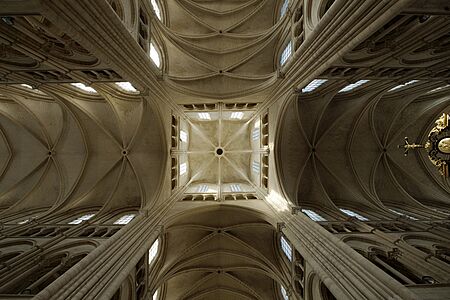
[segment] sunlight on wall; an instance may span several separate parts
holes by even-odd
[[[281,196],[278,192],[272,190],[268,196],[267,195],[267,200],[271,206],[277,210],[279,212],[289,211],[289,207],[288,203],[285,198]]]

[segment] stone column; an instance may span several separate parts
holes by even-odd
[[[160,235],[161,231],[160,221],[170,208],[179,198],[184,189],[180,189],[166,201],[155,208],[141,212],[133,221],[122,229],[117,233],[94,250],[76,265],[61,276],[33,298],[38,300],[93,299],[111,299],[124,280],[133,269],[137,263],[148,250],[155,239]]]
[[[405,287],[385,273],[332,234],[311,220],[303,214],[293,215],[286,211],[277,213],[285,225],[282,231],[305,259],[313,268],[324,283],[338,299],[417,299],[417,297]]]

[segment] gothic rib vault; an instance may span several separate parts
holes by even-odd
[[[0,0],[0,298],[69,299],[284,299],[445,299],[450,281],[450,186],[449,178],[442,177],[423,150],[411,151],[406,158],[399,147],[405,136],[424,145],[437,117],[450,110],[450,33],[449,8],[445,1],[243,0],[76,0]],[[342,208],[358,213],[349,217]]]

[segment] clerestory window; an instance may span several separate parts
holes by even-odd
[[[314,80],[310,82],[307,86],[305,86],[302,90],[303,93],[308,93],[313,91],[320,87],[323,84],[328,81],[325,79],[314,79]]]
[[[316,221],[326,221],[326,219],[319,215],[319,214],[312,210],[306,209],[302,209],[302,212],[306,214],[311,220]]]
[[[129,223],[135,216],[135,214],[126,214],[128,215],[124,215],[115,221],[113,224],[120,225],[125,225]]]
[[[281,292],[281,294],[284,300],[289,300],[289,297],[285,288],[283,287],[285,286],[281,286],[280,290]]]
[[[88,214],[84,215],[75,219],[68,223],[69,224],[79,224],[92,218],[95,214]]]
[[[351,217],[354,217],[362,221],[368,221],[369,219],[351,210],[346,209],[342,209],[342,207],[340,210],[347,215]]]
[[[282,18],[286,13],[288,9],[289,4],[289,0],[284,0],[284,1],[280,9],[280,18]]]
[[[280,65],[283,66],[287,61],[290,58],[292,51],[291,41],[289,41],[286,45],[281,54],[280,59]]]
[[[83,91],[90,93],[97,93],[97,92],[94,88],[84,85],[86,84],[80,83],[71,83],[71,85],[77,87],[77,88],[82,90]]]
[[[368,80],[360,80],[356,82],[348,85],[343,88],[339,91],[339,93],[351,91],[364,84],[370,81]]]
[[[161,12],[158,4],[156,0],[151,0],[151,4],[156,16],[157,16],[158,19],[161,20]]]
[[[292,261],[292,248],[288,241],[286,240],[284,236],[281,236],[280,240],[281,248],[283,252],[290,261]]]
[[[156,239],[150,248],[148,252],[149,257],[148,259],[148,263],[150,264],[154,261],[157,256],[159,248],[159,239]]]
[[[152,41],[150,44],[150,57],[154,64],[159,68],[160,68],[161,64],[159,52],[158,51],[154,45]]]

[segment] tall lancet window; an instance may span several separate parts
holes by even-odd
[[[280,240],[281,248],[283,252],[290,261],[292,261],[292,248],[291,246],[284,236],[281,236]]]
[[[160,55],[158,51],[153,42],[151,42],[150,45],[150,57],[154,64],[159,68],[161,67],[161,64]]]
[[[280,9],[280,18],[282,18],[286,13],[288,9],[289,4],[289,0],[284,0],[284,1]]]
[[[155,241],[150,248],[148,254],[149,254],[149,258],[148,259],[150,265],[156,258],[158,253],[159,247],[159,239],[156,239]]]
[[[157,2],[157,0],[151,0],[151,4],[156,16],[157,16],[158,19],[161,20],[161,13],[160,8]]]
[[[287,62],[291,55],[292,51],[292,44],[290,40],[286,45],[281,54],[280,59],[280,66],[282,66]]]

